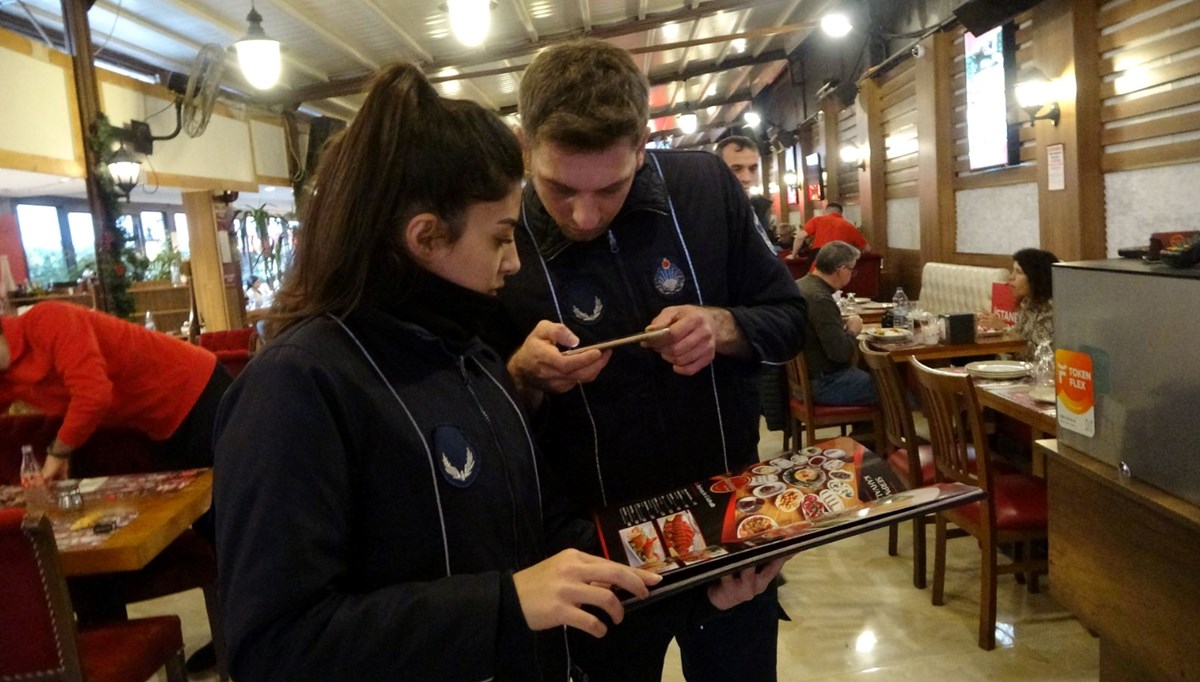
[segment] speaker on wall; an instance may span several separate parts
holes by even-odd
[[[997,26],[1021,12],[1027,10],[1037,4],[1039,0],[970,0],[956,8],[953,12],[957,20],[971,33],[978,36]]]

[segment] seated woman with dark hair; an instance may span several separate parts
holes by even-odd
[[[1022,357],[1026,359],[1032,358],[1038,343],[1044,340],[1053,340],[1053,311],[1051,265],[1059,260],[1052,252],[1027,247],[1013,254],[1013,267],[1009,278],[1018,306],[1014,331],[1029,343]],[[997,315],[981,312],[978,316],[978,326],[1002,331],[1007,326]]]

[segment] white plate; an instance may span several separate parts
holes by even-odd
[[[1044,386],[1042,387],[1037,387],[1029,391],[1029,397],[1035,401],[1049,403],[1056,403],[1056,393],[1054,387]]]
[[[990,379],[1008,379],[1021,377],[1030,374],[1033,368],[1031,363],[1019,361],[991,360],[989,361],[979,361],[968,363],[965,368],[969,374],[976,377]]]
[[[890,343],[900,343],[912,340],[912,333],[907,330],[892,328],[878,328],[869,330],[866,333],[867,337],[874,342],[883,344]]]
[[[867,302],[859,301],[861,307],[865,310],[885,310],[894,307],[894,303],[866,301]]]

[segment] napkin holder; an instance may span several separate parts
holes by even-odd
[[[939,326],[941,343],[954,345],[974,343],[975,337],[975,315],[971,313],[940,314]]]

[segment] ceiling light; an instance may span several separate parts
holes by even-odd
[[[281,70],[280,42],[268,37],[262,27],[262,17],[256,10],[252,1],[252,8],[247,16],[248,28],[247,35],[235,43],[239,65],[243,75],[248,83],[259,90],[270,89],[278,82]]]
[[[446,6],[449,16],[451,31],[458,41],[468,47],[476,47],[482,45],[486,39],[490,28],[490,15],[492,7],[492,0],[447,0]]]
[[[761,122],[761,116],[756,111],[748,110],[742,115],[746,126],[752,127],[757,127]]]
[[[740,53],[744,53],[747,48],[747,40],[744,38],[738,38],[731,41],[731,45],[736,52]]]
[[[849,20],[844,14],[836,13],[830,13],[822,17],[820,24],[822,29],[827,35],[837,38],[843,37],[849,33],[853,27]]]
[[[685,134],[690,134],[695,133],[698,128],[698,116],[689,108],[682,113],[677,115],[677,124],[680,130]]]
[[[669,40],[675,40],[679,35],[679,26],[675,23],[667,23],[662,26],[661,29],[665,38]]]

